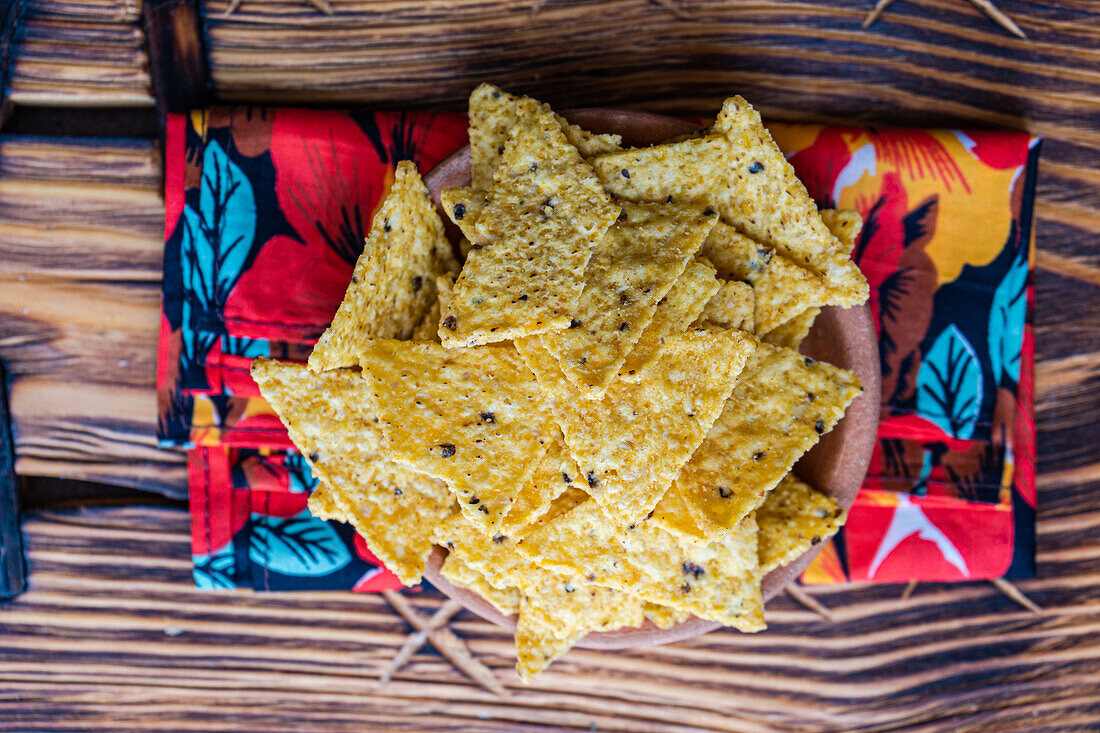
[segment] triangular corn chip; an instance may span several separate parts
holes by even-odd
[[[810,331],[821,310],[821,306],[810,306],[805,310],[764,334],[761,339],[769,343],[797,350]],[[862,227],[862,218],[858,212],[851,210],[824,210],[821,212],[823,220],[840,242],[845,251],[850,254]]]
[[[679,538],[701,540],[707,537],[695,520],[693,514],[689,511],[681,493],[674,491],[667,491],[659,502],[648,520],[663,530]]]
[[[720,290],[721,284],[715,277],[715,268],[704,259],[698,258],[689,264],[657,307],[651,320],[625,360],[619,372],[620,377],[627,381],[637,381],[642,379],[647,368],[657,360],[666,341],[686,331],[697,319],[709,301]]]
[[[375,555],[408,586],[419,582],[431,547],[431,532],[452,510],[453,498],[444,483],[387,460],[380,452],[380,434],[374,420],[372,384],[356,371],[342,370],[313,373],[303,365],[257,359],[251,370],[265,399],[275,409],[320,482],[309,504],[316,517],[336,519],[352,523]]]
[[[761,122],[759,115],[742,97],[728,98],[712,130],[704,136],[646,148],[615,152],[595,157],[593,164],[608,190],[623,200],[666,201],[670,195],[676,201],[697,201],[712,204],[724,220],[764,245],[824,276],[832,304],[848,306],[864,303],[868,295],[868,284],[837,240],[826,228],[812,199],[790,165]]]
[[[745,281],[751,284],[754,294],[754,326],[758,334],[766,333],[811,307],[819,307],[827,303],[829,297],[823,278],[791,261],[782,255],[760,245],[721,221],[714,228],[700,252],[713,263],[720,277]]]
[[[354,354],[365,338],[410,338],[418,324],[436,301],[435,278],[442,273],[459,270],[450,242],[446,238],[442,222],[414,165],[406,160],[397,164],[391,189],[375,215],[362,253],[355,266],[351,281],[332,323],[317,343],[308,361],[310,368],[317,371],[348,366],[355,363]]]
[[[551,521],[543,522],[517,544],[517,551],[540,566],[561,573],[583,577],[596,584],[613,588],[635,597],[748,631],[763,629],[762,603],[755,519],[748,517],[733,529],[708,541],[674,537],[650,521],[639,522],[622,532],[613,527],[596,501],[587,501]]]
[[[465,564],[471,572],[480,574],[484,581],[499,589],[517,587],[526,601],[534,601],[543,606],[557,609],[557,622],[554,635],[564,639],[576,631],[601,630],[624,625],[639,625],[642,619],[641,601],[629,605],[621,592],[595,585],[576,573],[552,571],[531,563],[518,551],[519,543],[510,537],[499,535],[489,538],[485,537],[463,517],[456,515],[439,526],[435,533],[438,541]],[[626,623],[615,623],[617,618]],[[613,599],[615,604],[606,604]]]
[[[840,420],[847,406],[860,392],[859,380],[850,372],[803,356],[794,351],[761,343],[745,367],[740,380],[705,440],[683,468],[670,491],[679,493],[707,537],[729,529],[762,503],[766,495],[792,467],[794,463]]]
[[[505,615],[515,614],[519,611],[521,595],[519,588],[513,585],[507,585],[503,588],[498,588],[489,583],[482,572],[474,569],[456,553],[448,553],[440,569],[441,575],[454,585],[474,591],[492,605],[496,610]]]
[[[846,209],[837,210],[831,209],[820,210],[822,219],[828,229],[837,239],[846,255],[851,256],[856,242],[862,230],[863,222],[862,216],[858,211]]]
[[[511,129],[517,123],[520,100],[533,101],[528,97],[521,97],[507,93],[490,84],[480,84],[471,94],[469,100],[469,130],[471,157],[471,178],[473,187],[487,189],[491,185]],[[567,139],[585,158],[619,149],[621,142],[621,135],[596,135],[571,124],[559,115],[554,115]],[[549,111],[549,106],[540,105],[544,110]]]
[[[831,497],[815,489],[792,474],[787,474],[768,495],[764,502],[756,512],[756,520],[759,528],[758,551],[760,562],[764,573],[786,564],[805,553],[809,548],[831,537],[844,524],[846,517],[844,509]]]
[[[712,325],[727,328],[736,328],[754,333],[754,311],[755,303],[753,289],[748,283],[735,280],[723,281],[720,290],[707,302],[695,325]]]
[[[446,482],[457,495],[463,513],[489,536],[495,532],[519,490],[536,468],[553,435],[553,423],[538,384],[513,348],[448,349],[436,344],[377,340],[368,343],[357,357],[364,375],[371,380],[376,413],[384,436],[383,449],[391,459]]]
[[[521,529],[538,519],[550,510],[552,503],[576,482],[583,482],[581,475],[566,446],[560,431],[555,437],[532,475],[518,492],[500,527],[500,532],[513,536]]]
[[[691,617],[690,611],[675,609],[657,604],[646,602],[643,608],[644,617],[660,629],[666,629],[684,621]]]
[[[619,591],[595,585],[575,574],[551,571],[532,564],[517,552],[517,543],[503,534],[487,539],[462,516],[455,516],[440,526],[435,533],[437,541],[449,550],[448,563],[455,558],[451,573],[467,581],[467,587],[488,588],[485,596],[491,603],[504,605],[505,599],[500,596],[511,588],[518,588],[520,599],[516,636],[517,670],[525,682],[570,648],[589,631],[601,631],[640,625],[643,619],[643,602]]]
[[[516,345],[553,404],[554,416],[563,431],[566,442],[581,471],[589,493],[600,503],[612,520],[622,526],[639,520],[652,510],[682,467],[703,439],[720,412],[756,342],[742,331],[696,329],[669,340],[657,361],[637,384],[616,380],[600,396],[577,387],[564,378],[553,356],[535,341]]]
[[[475,225],[486,203],[486,192],[468,187],[446,188],[441,193],[441,200],[445,213],[460,229],[463,235],[471,244],[471,248],[477,249],[489,240],[479,236]]]
[[[578,385],[602,390],[615,375],[652,320],[657,306],[673,286],[713,225],[715,218],[704,216],[701,208],[676,205],[634,204],[623,204],[623,214],[596,245],[585,274],[585,285],[568,329],[544,334],[539,338],[558,360],[566,377]]]
[[[647,581],[642,572],[628,561],[620,538],[624,530],[609,520],[596,501],[588,497],[560,512],[552,510],[528,527],[524,537],[516,541],[516,549],[526,560],[539,566],[559,573],[584,577],[588,582],[629,592],[633,592]]]
[[[516,669],[521,681],[528,683],[553,662],[571,649],[585,635],[585,631],[576,631],[562,639],[554,633],[561,628],[553,613],[539,605],[521,600],[521,608],[514,636],[517,658]]]
[[[455,285],[451,307],[443,313],[440,337],[446,346],[471,346],[510,339],[567,327],[584,285],[584,272],[593,249],[619,214],[619,207],[613,203],[576,149],[568,143],[553,116],[540,110],[537,104],[520,103],[519,119],[510,136],[487,201],[475,224],[478,237],[469,237],[473,245],[484,244],[470,252]]]
[[[413,333],[411,340],[418,341],[427,341],[439,343],[438,331],[441,312],[450,301],[453,289],[453,285],[457,275],[452,272],[436,277],[436,283],[437,300]]]
[[[649,583],[635,592],[648,601],[691,613],[700,618],[712,620],[748,633],[764,629],[763,606],[760,583],[762,575],[758,559],[757,526],[753,517],[749,516],[731,530],[707,542],[673,537],[645,523],[626,533],[624,544],[630,563],[641,570],[649,579]]]
[[[762,336],[761,340],[774,345],[797,350],[810,331],[821,309],[817,307],[811,307],[772,330]]]
[[[530,571],[533,582],[525,588],[522,596],[515,638],[517,653],[517,670],[522,681],[528,682],[555,659],[567,651],[589,632],[612,631],[620,628],[640,626],[644,619],[642,600],[613,589],[584,583],[582,579],[570,578],[536,568]]]

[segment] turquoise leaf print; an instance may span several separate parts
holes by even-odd
[[[202,253],[208,249],[205,244],[200,215],[189,206],[185,206],[181,219],[181,267],[184,291],[181,309],[182,319],[183,372],[187,375],[205,360],[207,354],[217,341],[217,337],[201,327],[207,308],[210,276]],[[206,378],[199,368],[200,375],[195,377],[200,382]],[[187,384],[184,386],[199,386],[196,384]]]
[[[288,454],[283,462],[288,475],[288,490],[292,493],[310,493],[319,481],[313,476],[309,465],[300,454]]]
[[[198,588],[206,590],[223,589],[231,589],[236,587],[232,577],[236,566],[231,542],[225,547],[212,555],[198,554],[193,556],[193,577],[195,584]]]
[[[254,339],[242,337],[236,337],[227,335],[222,338],[222,353],[225,354],[251,358],[271,356],[270,342],[265,339]]]
[[[198,295],[206,309],[220,312],[229,293],[241,275],[254,241],[257,213],[254,193],[250,182],[238,166],[232,162],[217,141],[211,141],[205,149],[199,209],[199,224],[201,235],[196,247],[196,277],[192,279],[191,291]],[[184,267],[189,267],[185,258]]]
[[[306,510],[293,517],[285,518],[254,515],[248,556],[256,564],[285,575],[300,576],[324,576],[339,570],[353,560],[349,550],[334,528],[324,521],[313,517]]]
[[[917,375],[917,410],[926,418],[954,437],[966,439],[971,437],[980,414],[983,390],[981,364],[972,346],[955,325],[951,324],[942,332],[924,358]]]
[[[1014,383],[1018,381],[1026,315],[1026,290],[1028,270],[1027,252],[1023,250],[1011,267],[994,293],[988,331],[988,344],[993,377],[1000,386],[1007,381]]]

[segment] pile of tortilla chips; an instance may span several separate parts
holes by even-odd
[[[315,515],[352,522],[375,554],[408,585],[419,581],[434,543],[449,551],[441,572],[451,583],[473,589],[504,614],[517,614],[518,673],[526,682],[588,633],[652,623],[664,628],[693,616],[751,632],[763,629],[761,578],[838,530],[845,513],[833,500],[792,475],[794,462],[835,426],[861,387],[851,372],[801,356],[796,350],[822,306],[861,304],[868,286],[848,256],[861,222],[853,211],[819,212],[750,105],[738,96],[728,100],[711,130],[654,147],[622,150],[620,136],[587,133],[539,102],[482,84],[470,97],[471,187],[443,191],[444,211],[463,232],[461,265],[418,172],[404,161],[375,218],[342,305],[305,366],[258,359],[252,373],[320,480],[309,504]]]

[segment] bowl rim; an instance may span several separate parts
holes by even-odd
[[[802,349],[810,357],[831,343],[849,357],[848,366],[861,380],[863,391],[849,406],[841,420],[828,435],[846,435],[851,438],[840,444],[847,449],[833,456],[829,492],[846,510],[850,509],[869,465],[876,437],[879,412],[880,378],[876,336],[870,308],[865,305],[846,309],[824,307]],[[650,135],[650,141],[634,144],[653,144],[664,139],[697,131],[700,126],[682,119],[654,113],[619,109],[582,108],[562,111],[563,116],[595,133],[624,132],[624,124],[632,134],[640,127],[643,135],[624,134],[624,143]],[[579,641],[576,647],[597,649],[619,649],[681,641],[721,628],[719,623],[693,617],[662,630],[647,619],[642,626],[603,632],[591,632]],[[439,572],[447,550],[434,545],[425,570],[425,578],[443,593],[484,619],[509,630],[515,630],[515,615],[504,615],[474,591],[454,586]],[[445,187],[469,184],[470,150],[468,144],[442,160],[423,177],[437,207],[442,211],[440,192]],[[812,547],[799,557],[767,574],[762,583],[765,603],[798,577],[827,544],[822,542]],[[820,460],[820,443],[796,464],[795,473],[812,454]],[[454,232],[452,223],[444,216],[450,234]],[[651,139],[659,131],[660,139]]]

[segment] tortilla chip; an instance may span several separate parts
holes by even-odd
[[[757,527],[754,517],[748,516],[733,529],[709,541],[699,541],[676,538],[644,523],[627,533],[624,543],[630,563],[641,570],[649,579],[648,583],[635,592],[644,599],[748,632],[763,630],[763,601],[760,584],[762,576],[758,560]]]
[[[686,504],[681,493],[674,491],[667,491],[659,502],[648,520],[666,532],[678,538],[701,540],[706,539],[706,535],[699,526]]]
[[[708,302],[720,289],[721,284],[715,277],[715,269],[705,259],[697,258],[688,265],[664,298],[659,303],[650,322],[647,326],[620,368],[619,377],[627,381],[638,381],[644,377],[646,369],[656,361],[666,341],[678,334],[685,332],[700,315]]]
[[[520,607],[521,593],[518,587],[509,585],[502,589],[494,586],[488,582],[482,573],[472,568],[456,554],[448,553],[440,569],[440,574],[455,586],[468,589],[478,594],[493,606],[499,612],[506,616],[518,613]]]
[[[587,501],[551,522],[544,523],[517,544],[518,551],[540,566],[562,573],[583,577],[596,584],[616,589],[631,596],[749,631],[762,629],[762,602],[755,522],[750,516],[734,529],[706,542],[673,537],[648,520],[632,525],[624,534],[612,527],[596,501]]]
[[[703,246],[702,252],[715,266],[721,277],[746,281],[752,285],[754,297],[754,325],[757,334],[766,333],[811,307],[825,305],[830,298],[824,279],[781,255],[762,246],[723,223],[718,223]]]
[[[807,191],[749,103],[740,97],[728,98],[712,130],[706,136],[646,148],[621,151],[598,156],[592,163],[607,189],[621,199],[639,201],[697,201],[712,205],[723,219],[762,244],[823,276],[829,289],[831,304],[849,306],[864,303],[869,295],[867,282],[833,235],[828,231]]]
[[[393,185],[374,217],[362,253],[356,263],[350,283],[331,325],[320,338],[308,360],[311,369],[318,371],[348,366],[355,363],[355,353],[365,339],[374,338],[408,339],[436,301],[434,281],[439,274],[459,270],[451,245],[444,233],[443,224],[413,163],[402,161],[397,164]]]
[[[521,97],[507,93],[490,84],[481,84],[471,92],[469,100],[469,129],[471,160],[471,177],[473,188],[488,189],[491,185],[510,132],[518,121],[520,101],[537,103],[545,112],[550,112],[550,107],[528,97]],[[621,135],[596,135],[571,124],[559,115],[554,114],[555,118],[569,142],[586,158],[618,149],[621,143]]]
[[[719,290],[707,303],[694,325],[712,325],[727,328],[737,328],[752,333],[754,329],[754,314],[755,302],[753,289],[748,283],[732,280],[722,282]]]
[[[438,331],[441,311],[445,308],[450,301],[454,282],[457,277],[456,273],[448,273],[437,277],[435,282],[437,295],[437,301],[418,326],[411,339],[415,341],[427,341],[439,343]]]
[[[460,229],[464,237],[472,242],[478,242],[478,246],[484,245],[488,240],[478,234],[475,224],[485,206],[487,193],[483,190],[479,190],[469,187],[445,188],[441,193],[441,203],[447,215]]]
[[[603,390],[615,375],[653,318],[658,305],[679,277],[713,225],[715,219],[703,216],[702,209],[682,205],[623,204],[623,214],[597,244],[585,274],[586,282],[568,329],[541,335],[542,344],[554,354],[567,378],[577,385]]]
[[[570,122],[560,115],[555,115],[565,134],[570,143],[575,147],[586,160],[601,154],[608,153],[621,149],[622,136],[618,134],[597,134],[589,132]]]
[[[315,517],[350,523],[382,563],[406,585],[415,585],[421,580],[431,548],[431,533],[438,524],[457,510],[453,498],[445,483],[385,460],[352,454],[324,462],[318,474],[320,484],[309,499],[309,508]]]
[[[554,414],[591,494],[607,512],[611,520],[622,526],[639,520],[652,510],[718,416],[756,342],[743,331],[695,329],[669,340],[659,359],[637,384],[616,380],[600,396],[577,387],[565,379],[549,351],[535,342],[516,345],[552,403]]]
[[[666,629],[683,622],[690,618],[691,614],[684,610],[680,610],[656,604],[645,602],[643,609],[644,617],[660,629]]]
[[[810,331],[821,309],[821,305],[813,305],[776,327],[762,336],[762,340],[780,346],[797,350]],[[841,244],[845,252],[850,255],[862,227],[862,218],[858,212],[851,210],[821,210],[822,219]],[[786,288],[793,287],[787,283]]]
[[[821,308],[817,307],[812,307],[779,326],[761,337],[762,340],[774,345],[797,350],[810,331],[816,318],[820,314]]]
[[[583,582],[577,578],[569,579],[554,573],[536,571],[532,574],[539,580],[528,587],[523,592],[515,637],[517,652],[517,670],[522,681],[527,682],[591,631],[612,631],[620,628],[640,626],[644,619],[642,601],[621,592]]]
[[[597,501],[585,499],[563,512],[548,513],[530,526],[525,536],[516,542],[516,549],[526,560],[546,569],[567,575],[583,577],[591,583],[633,593],[645,583],[646,579],[640,570],[628,562],[620,537],[622,533],[605,515]]]
[[[756,512],[756,519],[759,527],[758,550],[761,565],[764,573],[786,564],[800,556],[813,546],[831,537],[846,521],[846,513],[833,498],[815,489],[792,474],[787,474],[768,495],[764,502]]]
[[[789,472],[794,463],[840,420],[847,406],[860,392],[859,380],[850,372],[803,356],[794,351],[761,343],[745,368],[741,378],[707,437],[684,467],[670,491],[679,493],[706,536],[730,529],[763,502],[766,494]]]
[[[409,340],[439,343],[438,332],[440,313],[440,305],[438,297],[436,301],[425,315],[412,334]]]
[[[370,378],[377,417],[384,436],[383,451],[392,459],[445,482],[458,495],[463,514],[490,536],[495,532],[523,484],[528,480],[553,437],[553,423],[538,384],[513,348],[448,349],[436,344],[375,340],[366,345],[357,358],[365,376]]]
[[[500,528],[500,532],[514,536],[517,531],[538,519],[551,509],[552,503],[568,489],[573,482],[580,480],[581,475],[566,446],[560,431],[555,437],[532,475],[519,491]]]
[[[456,282],[451,306],[443,314],[440,336],[446,346],[471,346],[526,336],[567,327],[584,285],[584,273],[593,249],[619,214],[619,207],[613,203],[579,153],[566,140],[553,116],[540,110],[537,104],[520,103],[520,115],[508,142],[487,201],[474,225],[477,236],[468,236],[472,243],[484,245],[471,251]]]
[[[517,664],[516,669],[521,681],[528,684],[540,673],[554,661],[572,648],[585,634],[579,631],[564,639],[555,637],[553,633],[558,627],[552,613],[536,605],[528,604],[521,607],[514,638],[517,656]]]
[[[516,636],[518,662],[517,669],[526,681],[571,647],[589,631],[641,625],[643,619],[641,599],[632,599],[622,592],[594,585],[576,574],[554,572],[530,563],[517,552],[517,543],[503,534],[487,539],[462,516],[453,516],[436,530],[436,539],[449,550],[448,563],[454,556],[455,567],[464,567],[464,575],[492,588],[486,597],[498,598],[500,591],[513,587],[520,589],[520,602]]]
[[[829,230],[837,239],[846,255],[850,256],[862,230],[863,220],[861,215],[858,211],[845,209],[841,210],[828,209],[819,211],[823,221]]]
[[[517,549],[520,543],[511,537],[499,534],[487,539],[479,530],[461,515],[455,515],[439,526],[434,533],[436,540],[468,568],[468,572],[478,574],[484,582],[500,590],[515,586],[527,599],[559,607],[559,626],[554,634],[563,638],[576,630],[604,628],[609,622],[606,610],[597,603],[590,608],[585,608],[594,598],[598,601],[612,595],[624,608],[615,614],[626,624],[641,624],[641,607],[639,602],[636,609],[625,608],[626,603],[620,592],[598,587],[574,573],[561,573],[531,564]]]
[[[304,365],[257,359],[251,369],[263,396],[280,417],[320,484],[309,501],[314,515],[353,523],[377,557],[408,586],[419,582],[431,547],[431,532],[452,511],[453,499],[444,483],[387,460],[381,452],[381,434],[375,423],[372,385],[356,371],[342,370],[313,373]]]

